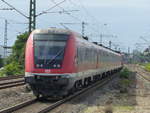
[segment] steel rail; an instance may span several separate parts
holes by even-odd
[[[14,76],[4,77],[0,77],[0,81],[6,80],[10,80],[14,79],[23,78],[25,76],[21,75],[18,75],[20,76]]]
[[[147,74],[146,73],[146,72],[140,68],[137,66],[135,66],[135,69],[138,75],[139,75],[146,80],[150,82],[150,78],[149,80],[146,76],[145,77],[143,73]],[[142,74],[141,72],[142,70]],[[139,68],[139,69],[138,69],[138,68]],[[139,70],[140,69],[140,71]]]
[[[139,75],[146,80],[150,82],[150,79],[149,79],[146,77],[141,73],[137,72],[138,76]]]
[[[95,88],[101,87],[107,83],[111,80],[117,76],[114,75],[112,76],[111,76],[107,78],[101,80],[81,90],[80,90],[74,94],[67,97],[63,99],[59,100],[58,101],[53,103],[49,106],[45,108],[38,112],[39,113],[45,113],[50,111],[69,101],[70,100],[74,99],[76,97],[80,96],[80,95],[85,93],[91,89],[91,90]],[[25,107],[31,106],[35,103],[38,102],[37,99],[32,99],[34,100],[27,101],[11,107],[3,110],[0,110],[0,113],[9,113],[19,110],[23,109]]]
[[[0,110],[0,113],[10,113],[22,108],[28,106],[26,105],[30,105],[38,101],[36,100],[38,99],[31,99],[33,100],[26,101],[22,103],[16,105],[5,109]]]
[[[22,80],[11,81],[0,83],[0,87],[2,85],[14,84],[12,83],[24,82],[23,78]]]
[[[42,110],[37,113],[46,113],[54,109],[67,102],[70,100],[75,98],[81,95],[82,94],[83,94],[91,89],[101,87],[107,83],[115,77],[110,77],[112,78],[107,78],[101,81],[99,81],[93,84],[88,87],[83,89],[72,95],[61,100],[57,102]]]
[[[24,80],[20,80],[16,81],[12,81],[8,82],[0,83],[0,89],[4,89],[13,87],[23,85],[25,84]]]

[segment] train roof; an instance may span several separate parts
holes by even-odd
[[[67,29],[55,28],[50,28],[46,29],[37,29],[32,32],[32,33],[36,33],[39,34],[37,33],[44,34],[42,33],[53,34],[64,34],[68,35],[72,33],[73,31]]]
[[[118,51],[116,51],[107,47],[103,46],[104,45],[94,43],[87,41],[89,44],[87,44],[96,48],[98,48],[104,51],[117,55],[121,55],[122,54]],[[83,39],[84,41],[86,40],[84,39]]]
[[[47,29],[37,29],[32,32],[34,34],[35,33],[39,34],[37,33],[42,34],[46,34],[44,33],[49,34],[64,34],[69,35],[73,33],[74,34],[78,36],[78,38],[80,38],[84,40],[87,40],[78,33],[68,29],[54,28],[49,28]],[[99,47],[98,46],[102,48],[100,49],[103,49],[108,52],[110,52],[121,55],[121,53],[117,51],[113,50],[109,48],[99,44],[94,43],[91,45],[95,45],[95,47]],[[91,42],[87,41],[90,43],[93,43]]]

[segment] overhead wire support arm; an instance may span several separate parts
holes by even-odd
[[[65,28],[65,29],[69,30],[69,28],[67,27],[62,23],[59,24]]]
[[[68,12],[62,7],[56,4],[58,3],[55,2],[55,0],[51,0],[53,4],[54,3],[56,5],[58,6],[57,7],[61,8],[65,13],[66,14],[79,21],[82,21],[80,19],[72,15]]]
[[[142,36],[140,38],[145,41],[149,46],[150,44],[149,45],[150,42]]]
[[[41,14],[41,15],[37,15],[39,16],[43,15],[44,14],[53,13],[57,13],[62,14],[67,12],[71,12],[80,11],[78,10],[66,10],[68,11],[64,10],[66,11],[63,10],[62,11],[58,11],[48,12],[49,11],[42,13]],[[36,16],[36,17],[37,17],[37,16]]]
[[[3,2],[13,9],[14,10],[23,16],[28,19],[29,17],[24,14],[13,6],[7,2],[3,0],[0,0]]]
[[[89,24],[83,21],[82,23],[61,23],[61,25],[64,25],[64,24],[69,25],[74,25],[81,24],[81,26],[82,28],[81,27],[82,31],[81,33],[83,37],[86,37],[84,36],[85,34],[85,25],[87,25]],[[63,27],[64,27],[65,26],[63,26]]]
[[[36,15],[36,17],[37,17],[44,14],[49,13],[47,12],[58,6],[66,1],[67,0],[64,0],[56,4],[52,7]]]
[[[0,10],[13,10],[13,8],[1,8]]]

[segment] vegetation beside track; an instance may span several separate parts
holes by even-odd
[[[140,66],[147,71],[149,71],[150,73],[150,62],[148,63],[139,63]]]
[[[28,37],[28,33],[26,32],[22,34],[17,36],[17,41],[16,39],[15,43],[12,48],[12,53],[8,58],[4,59],[5,64],[3,68],[3,69],[0,70],[0,77],[14,75],[23,75],[24,73],[24,63],[25,49],[25,45]]]
[[[130,76],[132,72],[127,68],[123,68],[125,69],[122,69],[119,75],[120,75],[120,82],[119,80],[120,92],[123,93],[127,93],[128,92],[128,88],[131,83]]]
[[[147,64],[143,64],[145,70],[150,72],[150,63],[145,63]]]
[[[0,68],[3,67],[3,60],[4,59],[0,58]]]
[[[129,69],[125,67],[125,68],[122,69],[119,75],[120,75],[120,78],[123,78],[128,79],[130,74],[131,74],[131,70],[130,72]]]

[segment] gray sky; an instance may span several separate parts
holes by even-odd
[[[37,18],[37,28],[59,27],[64,28],[58,23],[67,23],[65,22],[78,23],[74,25],[65,25],[69,28],[75,31],[80,32],[81,32],[81,22],[84,21],[88,23],[85,28],[85,34],[89,36],[91,42],[92,41],[99,41],[100,39],[99,37],[100,33],[104,34],[113,35],[117,35],[117,38],[107,37],[103,37],[103,39],[104,43],[107,47],[109,39],[110,40],[117,45],[118,43],[123,51],[127,51],[128,46],[132,48],[133,50],[135,47],[135,43],[144,43],[144,41],[138,37],[143,36],[145,36],[146,39],[150,41],[149,36],[150,38],[150,14],[149,16],[150,10],[150,0],[66,0],[63,4],[59,5],[62,7],[66,10],[78,10],[80,11],[73,12],[72,11],[71,16],[66,14],[52,13],[48,13],[50,14],[43,15]],[[28,25],[24,24],[23,25],[15,24],[16,23],[20,22],[25,23],[29,21],[14,11],[0,11],[0,45],[4,44],[3,43],[4,27],[4,18],[8,19],[9,23],[8,28],[8,45],[13,45],[14,42],[18,33],[19,32],[23,32],[28,29]],[[25,14],[28,15],[29,9],[29,1],[31,0],[5,0],[8,2]],[[37,13],[38,13],[51,7],[55,5],[52,1],[53,0],[37,0]],[[53,8],[50,12],[62,11],[62,8],[58,7]],[[0,8],[4,8],[9,7],[0,1]],[[55,0],[57,3],[62,1],[64,0]]]

